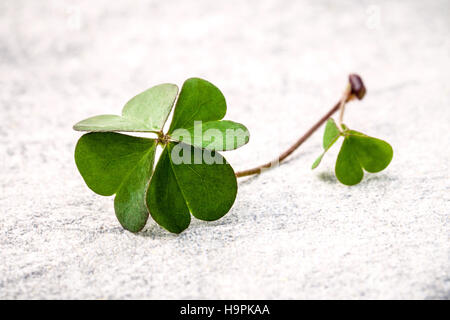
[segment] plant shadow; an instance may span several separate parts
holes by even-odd
[[[152,223],[152,224],[147,227],[146,227],[141,231],[137,233],[133,234],[140,237],[149,238],[153,239],[154,240],[172,240],[178,238],[179,235],[177,234],[172,233],[159,226],[155,223]]]
[[[364,172],[364,175],[365,173],[363,180],[359,184],[364,186],[376,183],[385,183],[397,181],[399,179],[395,176],[393,176],[386,173],[372,173]]]
[[[378,183],[382,183],[391,182],[397,180],[397,178],[393,176],[386,174],[375,173],[375,174],[364,172],[364,176],[362,181],[359,183],[353,186],[349,186],[349,187],[360,186],[367,186],[371,184]],[[325,172],[320,172],[317,176],[321,181],[330,184],[342,184],[338,181],[337,179],[334,173],[335,172],[327,171],[323,171]]]
[[[317,175],[320,180],[327,183],[332,184],[337,184],[338,182],[337,178],[335,177],[334,173],[333,173],[329,171],[324,171],[322,172],[321,172]]]

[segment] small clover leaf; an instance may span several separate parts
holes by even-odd
[[[352,147],[350,139],[345,139],[342,145],[336,161],[335,169],[335,173],[338,180],[342,183],[346,185],[354,185],[358,183],[362,180],[364,174],[360,164],[356,155]]]
[[[336,142],[340,135],[340,132],[334,120],[335,119],[329,118],[326,125],[324,134],[323,139],[323,147],[326,151],[328,149]]]
[[[322,154],[316,159],[312,166],[312,169],[315,169],[320,163],[322,159],[325,154],[338,139],[341,135],[339,130],[335,122],[332,118],[329,118],[326,124],[326,125],[323,138],[323,146],[324,150]]]
[[[346,125],[342,124],[343,131],[341,133],[334,120],[330,118],[327,122],[323,139],[323,145],[324,151],[316,160],[312,165],[312,169],[316,168],[320,163],[324,155],[337,140],[341,136],[345,137],[336,161],[335,170],[336,176],[339,181],[346,185],[354,185],[360,182],[364,176],[363,169],[372,173],[378,172],[384,170],[389,164],[393,156],[393,148],[385,141],[368,136],[360,132],[348,129]]]
[[[164,134],[162,130],[174,103],[178,90],[177,85],[165,84],[153,87],[130,100],[123,109],[122,116],[104,115],[89,118],[76,124],[73,129],[80,131],[92,131],[80,137],[75,150],[75,160],[78,168],[88,187],[98,194],[106,196],[116,194],[114,205],[117,218],[124,228],[133,232],[139,231],[145,226],[149,213],[158,224],[171,232],[180,233],[190,225],[190,214],[199,219],[209,221],[216,220],[222,217],[229,211],[235,200],[237,192],[237,180],[232,168],[218,151],[233,150],[247,143],[249,139],[248,129],[241,124],[222,119],[226,112],[225,98],[218,88],[207,81],[197,78],[190,78],[184,83],[174,110],[174,115],[168,133]],[[140,138],[117,133],[114,131],[133,132],[153,132],[158,134],[158,139]],[[158,144],[163,145],[163,150],[154,170],[155,149]]]
[[[348,185],[353,185],[359,183],[363,177],[363,169],[368,172],[374,173],[382,171],[388,166],[392,159],[393,155],[393,149],[388,143],[382,140],[374,138],[352,130],[350,130],[346,133],[345,138],[337,159],[335,168],[336,176],[341,183]]]

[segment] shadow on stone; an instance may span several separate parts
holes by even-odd
[[[317,175],[320,180],[327,183],[334,184],[338,183],[338,181],[333,172],[325,171],[323,172],[322,172]]]
[[[134,234],[141,237],[151,238],[160,240],[163,239],[169,240],[172,239],[176,239],[178,235],[176,234],[171,233],[168,231],[159,226],[155,223],[152,223],[151,225],[145,228],[141,231],[137,233]]]

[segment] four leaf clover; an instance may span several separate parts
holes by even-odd
[[[359,132],[349,129],[344,125],[342,125],[344,131],[340,131],[334,120],[331,117],[327,122],[323,138],[323,144],[324,152],[316,159],[311,168],[315,169],[320,163],[324,155],[339,138],[343,136],[344,140],[337,158],[335,169],[335,173],[338,180],[345,185],[354,185],[359,183],[362,179],[364,174],[363,169],[368,172],[375,173],[383,170],[388,166],[392,159],[393,155],[393,150],[389,143],[379,139],[371,137]]]
[[[163,129],[177,97],[178,89],[175,84],[163,84],[153,87],[131,99],[123,108],[122,116],[112,115],[102,115],[89,118],[77,123],[73,128],[78,131],[90,131],[79,139],[75,151],[75,161],[80,173],[89,188],[98,194],[106,196],[116,195],[114,201],[115,214],[123,228],[137,233],[144,227],[150,214],[155,221],[170,232],[180,233],[190,225],[191,215],[199,219],[209,221],[216,220],[222,217],[229,211],[235,200],[237,192],[237,181],[232,168],[218,151],[233,150],[247,143],[249,139],[249,133],[246,127],[238,123],[221,119],[226,115],[226,101],[220,90],[208,81],[193,77],[184,82],[176,103],[172,120],[167,133],[163,133]],[[137,137],[116,132],[142,132],[158,134],[156,139]],[[162,153],[154,167],[157,146],[162,146]]]

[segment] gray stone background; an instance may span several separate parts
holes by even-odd
[[[112,1],[1,1],[0,11],[0,298],[81,298],[106,299],[149,298],[234,298],[238,299],[367,298],[450,298],[450,265],[449,224],[450,203],[449,100],[450,1]],[[295,140],[335,103],[345,86],[349,72],[360,72],[369,90],[365,100],[348,104],[345,122],[350,127],[389,141],[394,147],[394,160],[385,172],[367,175],[359,186],[347,187],[337,183],[332,167],[339,148],[333,148],[316,172],[309,167],[321,150],[322,129],[314,135],[283,166],[257,177],[240,180],[237,201],[225,218],[215,222],[192,221],[191,227],[179,236],[170,234],[151,221],[139,235],[123,231],[113,212],[113,198],[100,197],[87,189],[74,164],[73,151],[80,134],[71,130],[74,123],[89,116],[105,113],[119,114],[126,100],[151,86],[165,82],[181,84],[187,77],[198,76],[212,81],[224,92],[228,103],[227,118],[246,124],[252,134],[249,145],[225,155],[237,171],[271,159]]]

